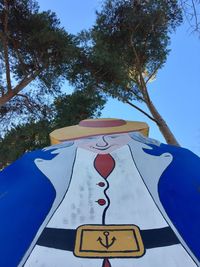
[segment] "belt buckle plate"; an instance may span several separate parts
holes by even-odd
[[[140,257],[144,255],[145,251],[139,228],[135,225],[84,225],[77,228],[76,240],[75,245],[74,254],[79,257],[96,258],[107,258],[105,257],[113,258],[133,258]]]

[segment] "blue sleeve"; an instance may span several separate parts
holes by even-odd
[[[40,157],[50,159],[50,155],[42,155],[45,153],[41,150],[38,151],[27,153],[21,158],[0,172],[0,266],[5,267],[16,267],[20,262],[35,236],[42,223],[45,219],[50,210],[56,195],[55,189],[50,182],[38,169],[34,163],[34,159]]]
[[[154,154],[154,155],[163,153],[168,152],[172,154],[173,158],[172,162],[161,176],[158,186],[158,191],[161,202],[168,216],[187,245],[193,253],[200,263],[200,158],[189,150],[182,148],[163,144],[157,148],[154,145],[152,152],[148,151],[147,153]]]

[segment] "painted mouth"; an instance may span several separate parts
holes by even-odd
[[[99,150],[104,151],[110,148],[111,147],[112,147],[116,145],[111,145],[103,148],[91,146],[89,147],[97,150]]]

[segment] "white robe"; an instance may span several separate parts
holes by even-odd
[[[130,151],[128,145],[110,153],[116,162],[115,168],[106,180],[96,171],[93,164],[96,154],[92,152],[79,148],[77,152],[72,178],[67,192],[62,202],[48,223],[47,227],[51,228],[68,229],[75,229],[81,225],[88,224],[101,224],[104,210],[108,202],[108,200],[104,192],[105,187],[98,186],[99,182],[109,183],[109,187],[106,193],[109,198],[110,205],[105,214],[105,224],[136,224],[141,230],[160,228],[168,226],[168,225],[151,196],[136,167],[134,160],[134,153]],[[147,249],[145,255],[140,258],[121,258],[109,259],[112,267],[160,267],[164,265],[166,267],[190,267],[197,266],[180,243],[170,246]],[[25,267],[102,267],[103,259],[99,259],[77,258],[72,252],[36,245],[25,264]],[[154,156],[148,155],[153,168],[153,164],[160,167],[154,169],[154,179],[158,181],[162,173],[171,162],[172,158],[168,155]],[[103,207],[98,204],[98,199],[105,199],[106,203]],[[45,171],[45,162],[40,168],[42,172],[48,176]],[[55,171],[56,167],[53,158],[52,165]]]

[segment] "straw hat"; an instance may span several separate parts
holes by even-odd
[[[89,119],[83,120],[77,125],[62,128],[55,130],[54,131],[50,133],[50,136],[51,144],[56,144],[69,140],[77,139],[82,138],[89,136],[101,135],[108,134],[123,133],[137,131],[141,133],[146,136],[148,136],[149,128],[147,124],[143,122],[127,121],[120,119],[107,118],[104,118],[100,119]]]

